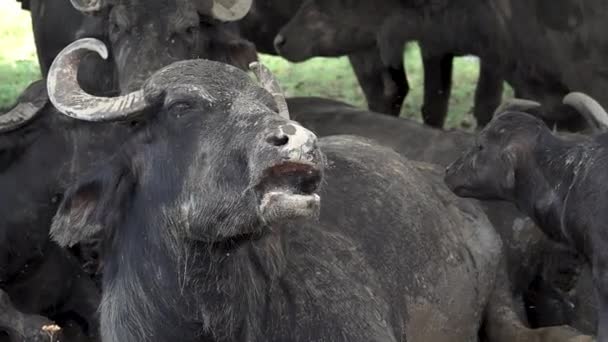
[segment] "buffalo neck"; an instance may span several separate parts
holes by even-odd
[[[56,118],[56,124],[55,128],[64,140],[65,146],[65,152],[64,156],[66,164],[63,170],[66,174],[61,178],[71,183],[77,178],[92,170],[96,167],[104,165],[106,159],[112,156],[119,151],[122,145],[130,136],[131,130],[128,125],[117,123],[96,123],[86,122],[64,117]],[[58,116],[62,114],[57,113],[53,113]]]
[[[522,160],[518,160],[518,166],[516,170],[516,192],[515,196],[518,207],[532,217],[538,226],[552,239],[563,242],[570,242],[573,237],[568,234],[564,226],[563,216],[568,197],[579,170],[585,164],[585,157],[580,145],[557,138],[548,131],[540,133],[532,151]]]
[[[117,303],[102,308],[102,321],[111,326],[119,326],[113,340],[168,341],[196,341],[209,339],[215,341],[253,340],[252,336],[259,336],[274,320],[268,317],[286,304],[276,302],[289,296],[269,294],[285,291],[280,278],[285,268],[286,261],[282,234],[275,232],[240,241],[216,243],[188,240],[172,233],[185,229],[154,215],[134,215],[147,218],[140,222],[129,222],[115,237],[109,249],[105,272],[104,290],[106,294],[111,292],[114,298],[107,298],[104,303]],[[126,321],[114,321],[121,316],[111,312],[116,310],[125,311]],[[109,279],[118,279],[117,283],[108,283]],[[143,214],[152,212],[144,209]],[[115,298],[116,294],[125,298]]]

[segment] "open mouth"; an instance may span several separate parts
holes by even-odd
[[[285,162],[271,167],[265,170],[261,181],[255,188],[260,200],[259,208],[262,216],[267,222],[271,222],[281,219],[286,219],[300,217],[308,217],[316,215],[319,210],[320,200],[320,196],[314,192],[318,190],[322,177],[321,170],[310,164],[291,162]]]
[[[317,190],[321,180],[321,174],[320,170],[309,164],[290,162],[285,162],[269,168],[265,171],[261,182],[256,187],[257,191],[261,193],[266,193],[274,190],[281,191],[288,191],[294,194],[307,195],[311,195]]]

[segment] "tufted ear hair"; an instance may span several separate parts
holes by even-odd
[[[62,246],[72,246],[79,242],[90,238],[101,232],[105,236],[111,236],[113,229],[120,224],[128,208],[135,186],[135,178],[132,172],[126,166],[112,164],[80,180],[68,189],[53,220],[50,234],[52,239]]]

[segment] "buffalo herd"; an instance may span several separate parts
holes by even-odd
[[[608,342],[608,226],[608,184],[608,132],[608,4],[605,0],[199,0],[17,0],[30,14],[42,79],[31,83],[0,119],[0,342],[248,341],[521,342]],[[258,59],[258,52],[279,55],[295,63],[317,56],[347,56],[369,106],[369,111],[321,97],[286,97],[276,77]],[[476,55],[480,65],[473,106],[478,132],[443,129],[451,93],[454,57]],[[402,55],[408,42],[419,43],[424,75],[424,98],[420,113],[424,124],[398,117],[410,87]],[[516,98],[502,101],[505,81],[513,88]]]

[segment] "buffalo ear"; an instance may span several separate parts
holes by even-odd
[[[228,23],[215,28],[211,38],[210,59],[226,63],[237,67],[248,72],[250,63],[254,62],[258,60],[257,50],[254,44],[240,36],[234,26],[228,26]]]
[[[106,236],[111,235],[113,229],[120,224],[135,187],[135,177],[126,167],[111,166],[103,169],[99,172],[84,178],[67,190],[53,221],[50,232],[51,238],[62,246],[70,246],[94,236],[101,232]]]

